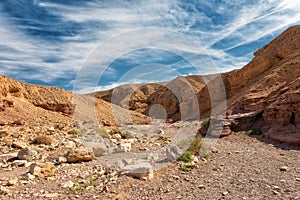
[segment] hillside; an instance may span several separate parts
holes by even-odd
[[[58,88],[29,84],[15,80],[6,76],[0,75],[0,124],[4,125],[15,124],[25,125],[54,124],[60,124],[58,123],[68,124],[68,128],[73,126],[73,113],[76,112],[78,116],[88,118],[89,112],[94,109],[93,105],[95,105],[97,115],[97,119],[100,125],[104,122],[108,124],[114,125],[115,123],[111,108],[111,104],[99,99],[94,100],[93,98],[88,95],[80,95],[74,94],[66,90]],[[139,123],[143,123],[147,121],[147,117],[135,112],[131,112],[132,119]],[[115,107],[118,113],[124,113],[124,108]],[[87,108],[88,104],[92,108]]]
[[[254,57],[252,61],[241,69],[226,73],[221,74],[226,92],[228,109],[227,112],[228,118],[234,118],[235,122],[232,129],[236,131],[241,130],[246,130],[254,128],[262,129],[265,134],[271,138],[290,143],[296,144],[300,144],[300,134],[299,130],[300,120],[300,92],[299,88],[300,66],[300,26],[295,26],[288,29],[270,43],[254,53]],[[186,99],[189,93],[185,92],[187,88],[192,88],[197,97],[201,114],[201,116],[208,116],[211,107],[210,94],[206,84],[208,81],[211,86],[218,85],[217,81],[208,76],[189,76],[185,77],[179,77],[169,82],[158,84],[152,84],[120,86],[112,90],[97,93],[96,96],[111,103],[111,94],[126,94],[126,99],[121,95],[114,96],[118,101],[113,103],[147,115],[152,105],[159,104],[163,106],[167,113],[168,118],[176,121],[181,119],[180,107],[182,99]],[[244,117],[239,119],[238,115],[248,116],[246,114],[254,112],[258,113],[249,117]],[[128,102],[126,105],[121,103],[124,99]],[[130,89],[131,93],[125,93]]]

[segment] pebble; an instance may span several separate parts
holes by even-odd
[[[72,188],[74,186],[74,182],[70,181],[68,181],[63,184],[62,185],[63,188]]]
[[[201,184],[202,185],[197,186],[201,189],[205,188],[205,186]]]
[[[228,195],[228,192],[226,191],[221,194],[224,196]]]
[[[281,168],[280,166],[280,171],[289,171],[290,170],[288,166],[282,166]]]
[[[280,194],[279,193],[278,191],[274,190],[273,189],[273,194],[276,195]]]
[[[15,179],[12,179],[7,182],[7,186],[12,186],[17,185],[19,181],[18,178],[13,178]]]

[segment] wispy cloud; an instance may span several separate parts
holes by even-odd
[[[252,58],[252,52],[264,45],[289,26],[300,22],[300,2],[292,0],[246,1],[200,1],[174,0],[166,1],[154,0],[150,3],[146,1],[124,1],[112,0],[96,1],[92,0],[82,1],[61,1],[39,0],[20,1],[14,0],[2,0],[0,4],[0,72],[21,80],[42,81],[46,84],[72,89],[72,83],[85,60],[96,47],[121,34],[132,30],[153,27],[161,28],[179,33],[185,37],[194,41],[202,50],[201,52],[193,45],[186,44],[182,38],[158,37],[153,47],[158,47],[168,41],[168,49],[178,49],[173,53],[189,59],[192,63],[170,57],[168,52],[161,51],[158,55],[156,50],[146,52],[119,52],[118,57],[115,53],[125,48],[119,45],[129,46],[138,39],[144,40],[137,36],[128,37],[125,42],[106,47],[105,52],[107,59],[97,60],[97,65],[87,74],[87,80],[91,74],[91,80],[95,81],[92,77],[99,69],[106,68],[106,82],[101,86],[108,87],[114,84],[113,80],[120,79],[125,71],[119,69],[123,66],[127,67],[148,64],[161,64],[167,67],[172,66],[175,71],[185,74],[197,72],[192,70],[191,63],[201,68],[201,73],[210,73],[221,72],[241,67]],[[131,79],[132,82],[160,80],[175,76],[171,73],[167,76],[159,76],[163,74],[154,69],[152,74],[156,73],[157,77],[147,76],[149,72],[138,71],[134,72],[137,79]],[[109,60],[115,60],[120,68],[111,66]],[[92,84],[86,84],[87,89]],[[167,50],[162,46],[162,50]],[[126,57],[125,54],[131,55]]]

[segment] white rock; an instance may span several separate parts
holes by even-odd
[[[145,179],[149,179],[153,178],[153,168],[151,164],[147,162],[143,162],[145,163],[141,163],[130,165],[128,165],[121,169],[123,170],[127,175],[138,178]]]
[[[67,158],[63,157],[59,157],[57,161],[59,164],[66,163],[67,162]]]
[[[76,145],[74,141],[66,141],[64,144],[65,147],[68,148],[73,149],[71,148],[76,148]]]
[[[63,188],[72,188],[74,186],[74,182],[70,181],[68,181],[63,184],[62,185]]]
[[[116,139],[121,139],[122,138],[120,134],[115,134],[111,136],[113,137],[111,138]]]
[[[35,178],[35,176],[30,173],[27,173],[25,176],[27,180],[34,180]]]
[[[19,149],[22,149],[27,147],[27,144],[23,142],[15,141],[17,142],[13,142],[12,145],[12,147]]]
[[[25,160],[16,160],[12,162],[11,165],[12,166],[18,167],[25,166],[25,164],[29,163]]]
[[[131,143],[120,143],[119,146],[122,151],[126,152],[130,152],[131,148]]]
[[[15,179],[11,179],[7,182],[7,186],[12,186],[17,185],[19,181],[18,178],[13,178]]]

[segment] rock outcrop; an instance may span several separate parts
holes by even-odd
[[[219,98],[212,99],[212,92],[217,95],[223,91],[218,91],[223,85],[226,92],[227,102],[228,108],[226,113],[230,116],[239,114],[243,116],[247,116],[252,112],[260,113],[250,118],[244,117],[240,119],[235,117],[236,122],[234,126],[236,130],[256,128],[262,129],[264,133],[271,138],[290,143],[296,144],[300,144],[299,121],[300,108],[299,103],[300,52],[300,26],[295,26],[288,29],[270,43],[254,53],[254,57],[252,61],[241,69],[221,74],[221,80],[217,75],[203,76],[195,76],[179,77],[169,82],[158,85],[151,84],[139,85],[131,85],[131,92],[126,94],[126,100],[124,100],[122,95],[118,95],[118,101],[114,102],[109,94],[113,94],[114,90],[103,92],[98,92],[96,96],[110,102],[123,106],[125,104],[117,104],[121,101],[128,102],[124,108],[135,110],[141,113],[151,116],[151,107],[154,105],[161,105],[165,110],[167,117],[175,121],[184,119],[182,111],[185,110],[190,113],[196,112],[198,108],[202,116],[209,116],[211,107],[220,104]],[[191,96],[191,92],[197,96],[197,104],[189,104],[187,109],[182,109],[189,96]],[[117,93],[121,90],[125,90],[122,85],[116,89]],[[146,93],[140,92],[149,87]],[[191,90],[187,92],[187,88],[191,88]]]

